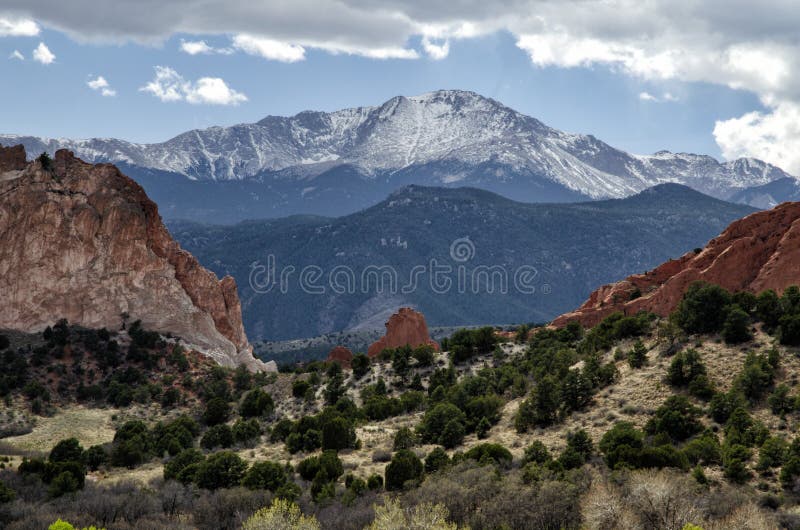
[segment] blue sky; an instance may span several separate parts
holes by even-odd
[[[559,129],[595,135],[610,144],[635,153],[648,153],[663,149],[711,154],[716,157],[751,155],[792,166],[795,160],[766,148],[747,150],[763,138],[740,138],[739,129],[767,136],[775,131],[761,131],[783,106],[794,104],[786,89],[748,80],[752,72],[735,64],[715,77],[702,74],[703,65],[682,66],[677,60],[662,69],[659,48],[629,40],[589,40],[521,29],[508,22],[478,30],[436,30],[437,43],[449,47],[445,57],[437,60],[425,51],[426,30],[408,30],[397,49],[417,55],[414,59],[365,57],[388,43],[371,43],[369,34],[356,44],[299,36],[280,36],[291,53],[301,49],[302,60],[290,62],[231,48],[234,30],[224,32],[180,31],[188,23],[162,28],[156,36],[142,35],[139,26],[120,38],[94,37],[67,20],[42,20],[37,14],[14,11],[13,17],[30,16],[38,28],[36,35],[0,36],[0,95],[4,103],[0,133],[74,137],[115,137],[144,142],[162,141],[188,129],[256,121],[269,114],[290,115],[305,109],[334,110],[345,107],[378,104],[397,94],[412,95],[440,88],[468,89],[486,95]],[[217,79],[240,99],[223,104],[163,100],[141,89],[154,79],[156,66],[170,67],[187,84],[203,78]],[[181,50],[181,42],[201,42],[227,53],[189,54]],[[48,65],[35,60],[32,53],[42,42],[55,57]],[[114,96],[102,96],[102,87],[90,88],[88,82],[103,77]],[[730,57],[738,49],[735,42],[722,44]],[[352,46],[344,54],[330,47]],[[416,11],[408,8],[407,19],[412,20]],[[18,50],[25,60],[10,56]],[[0,7],[0,35],[4,16]],[[742,123],[750,115],[755,123]],[[793,136],[778,141],[792,142]]]

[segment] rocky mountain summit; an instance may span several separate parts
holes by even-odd
[[[650,155],[634,155],[613,147],[592,136],[562,132],[493,100],[472,92],[457,90],[441,90],[415,96],[397,96],[380,105],[326,112],[306,111],[290,117],[269,116],[255,123],[188,131],[162,143],[142,144],[113,139],[76,140],[0,135],[0,145],[23,143],[31,154],[67,147],[88,161],[120,163],[126,172],[142,184],[167,217],[200,220],[211,215],[220,222],[304,213],[342,215],[367,207],[399,187],[410,184],[433,186],[473,186],[526,202],[564,202],[629,196],[655,185],[669,182],[687,185],[696,190],[726,200],[753,187],[795,177],[763,161],[748,158],[721,162],[710,156],[663,151]]]
[[[22,147],[0,148],[0,290],[5,295],[0,309],[0,328],[37,332],[63,318],[74,324],[88,327],[118,329],[124,319],[141,320],[144,328],[181,337],[187,344],[207,354],[224,366],[244,364],[253,369],[263,369],[266,365],[254,358],[244,329],[236,284],[232,277],[218,279],[175,241],[162,223],[156,204],[149,199],[142,188],[112,165],[85,163],[66,150],[56,151],[54,160],[44,156],[28,163]]]
[[[733,223],[704,248],[689,252],[677,259],[669,261],[646,273],[633,275],[619,282],[603,286],[592,293],[587,301],[576,310],[556,318],[552,324],[558,328],[575,319],[587,327],[593,326],[612,313],[618,311],[631,315],[643,310],[666,316],[677,307],[686,289],[692,282],[701,281],[717,284],[731,291],[750,291],[756,294],[769,288],[781,293],[787,286],[800,284],[800,202],[783,203],[771,210],[751,214]]]

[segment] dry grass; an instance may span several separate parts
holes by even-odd
[[[115,431],[111,416],[119,412],[113,409],[96,409],[77,406],[62,409],[55,416],[39,418],[31,433],[20,436],[5,438],[3,441],[11,446],[22,450],[48,452],[60,440],[67,438],[74,437],[78,439],[84,447],[110,442],[113,438]]]

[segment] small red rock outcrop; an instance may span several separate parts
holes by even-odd
[[[174,241],[162,222],[157,207],[138,184],[110,164],[91,165],[75,158],[71,151],[57,150],[51,168],[43,168],[40,161],[28,162],[19,170],[19,147],[8,149],[0,149],[0,160],[11,160],[0,174],[0,283],[3,301],[0,305],[0,327],[28,331],[39,331],[62,317],[82,326],[116,328],[120,326],[122,313],[127,313],[131,321],[140,319],[145,328],[182,337],[187,343],[227,366],[243,364],[254,370],[265,368],[265,364],[254,358],[242,324],[241,308],[234,279],[227,277],[220,281]]]
[[[339,364],[342,368],[349,369],[353,358],[353,354],[348,348],[341,346],[336,346],[330,351],[326,360],[328,362],[335,362]]]
[[[0,146],[0,173],[4,173],[10,171],[21,171],[27,166],[26,153],[24,147],[20,145],[9,147]]]
[[[619,311],[630,316],[643,310],[666,316],[677,307],[687,287],[696,280],[717,284],[731,291],[745,290],[755,293],[770,289],[780,292],[790,285],[800,284],[800,202],[782,204],[770,210],[755,213],[734,222],[720,235],[711,241],[699,252],[690,252],[677,259],[669,261],[646,273],[631,276],[619,282],[601,287],[592,293],[587,301],[575,311],[560,316],[551,323],[555,327],[561,327],[572,321],[578,321],[585,327],[594,326],[611,313]]]
[[[368,357],[374,357],[380,354],[384,349],[401,347],[407,345],[413,348],[426,344],[431,346],[438,352],[440,348],[438,343],[432,340],[423,314],[407,307],[400,308],[398,312],[392,315],[386,323],[386,335],[368,347]]]

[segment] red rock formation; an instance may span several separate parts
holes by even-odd
[[[0,146],[0,173],[3,173],[11,171],[19,171],[25,168],[27,164],[25,148],[21,145],[16,145],[18,146],[6,147]]]
[[[371,345],[368,350],[368,357],[374,357],[380,354],[385,348],[396,348],[408,345],[413,348],[426,344],[432,346],[436,351],[440,350],[438,343],[430,339],[428,328],[423,315],[410,308],[400,308],[398,312],[392,315],[385,325],[387,330],[386,335]]]
[[[699,280],[717,284],[731,291],[745,290],[757,293],[767,289],[774,289],[779,293],[788,286],[800,283],[800,203],[783,203],[771,210],[755,213],[736,221],[698,253],[690,252],[675,260],[668,261],[650,272],[631,276],[620,282],[604,286],[593,292],[585,303],[573,312],[562,315],[552,322],[553,327],[561,327],[571,321],[579,321],[586,327],[594,326],[609,314],[618,311],[631,315],[643,310],[666,316],[677,307],[687,287],[693,282]],[[631,299],[636,292],[642,295]]]
[[[337,362],[342,368],[349,369],[353,358],[353,354],[348,348],[341,346],[337,346],[331,350],[326,360],[328,362]]]
[[[139,185],[110,164],[91,165],[75,158],[71,152],[62,149],[55,154],[52,170],[46,170],[36,161],[26,164],[23,169],[0,174],[0,291],[4,294],[0,308],[0,327],[37,332],[61,317],[83,326],[119,328],[123,312],[132,320],[141,319],[145,328],[175,334],[224,365],[245,364],[252,369],[264,369],[264,364],[254,358],[242,324],[241,310],[234,279],[227,277],[220,281],[174,241],[161,221],[156,204],[151,201]]]

